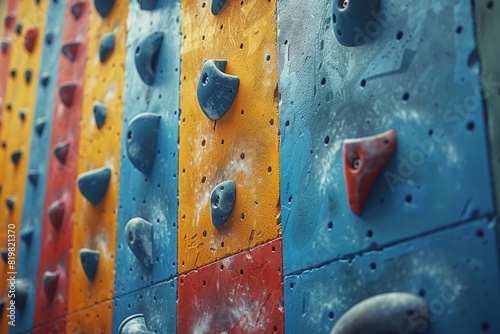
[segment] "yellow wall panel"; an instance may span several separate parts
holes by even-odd
[[[73,312],[113,297],[116,230],[121,132],[121,121],[123,105],[122,98],[124,79],[124,67],[126,47],[126,22],[128,7],[127,2],[117,1],[107,18],[101,18],[92,3],[87,60],[78,166],[78,174],[106,166],[112,170],[109,186],[103,199],[95,207],[77,191],[75,202],[75,216],[69,297],[69,313]],[[96,275],[92,283],[86,276],[81,263],[79,253],[83,247],[99,251],[100,256]],[[98,317],[86,325],[87,332],[100,332],[103,326],[111,326],[111,307],[102,307]],[[115,47],[107,60],[102,64],[99,58],[99,49],[102,37],[112,32],[115,34]],[[93,106],[96,101],[107,107],[107,115],[103,127],[98,130],[94,119]],[[75,317],[70,317],[70,327]],[[101,332],[111,332],[107,329]]]
[[[107,301],[97,305],[97,306],[78,311],[67,316],[66,333],[69,334],[105,334],[112,333],[112,311],[113,301]]]
[[[279,176],[277,66],[276,33],[276,1],[229,1],[217,16],[211,15],[210,4],[205,1],[184,0],[182,24],[183,37],[182,44],[180,137],[179,190],[179,229],[178,236],[179,272],[185,272],[226,256],[254,247],[279,236]],[[235,101],[225,115],[216,122],[209,120],[203,113],[198,103],[196,92],[203,64],[208,59],[227,60],[226,73],[240,77],[240,82]],[[236,204],[230,217],[224,225],[217,228],[212,224],[209,201],[213,187],[226,180],[234,180],[236,184]]]

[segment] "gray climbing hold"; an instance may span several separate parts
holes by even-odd
[[[112,9],[115,3],[115,0],[94,0],[94,4],[97,11],[102,18],[104,18],[108,16]]]
[[[105,121],[106,117],[106,107],[100,103],[99,102],[95,102],[93,106],[93,110],[95,122],[98,129],[100,129],[103,125]]]
[[[216,15],[221,11],[224,6],[226,2],[226,0],[212,0],[211,11],[213,15]]]
[[[135,314],[128,317],[121,322],[119,327],[118,334],[154,334],[154,332],[149,331],[146,324],[143,314]]]
[[[54,298],[56,292],[59,279],[59,273],[57,272],[53,272],[47,271],[43,274],[42,281],[42,285],[44,290],[46,294],[50,299]]]
[[[61,100],[66,107],[71,107],[73,103],[74,96],[76,89],[76,83],[64,83],[59,89],[59,93]]]
[[[234,207],[235,202],[236,198],[236,186],[234,180],[228,180],[217,185],[213,190],[211,194],[210,204],[211,210],[211,214],[212,222],[214,226],[218,227],[222,225],[226,222],[230,215]]]
[[[25,72],[25,80],[27,84],[30,84],[32,76],[32,72],[31,69],[27,69]]]
[[[138,0],[138,1],[140,5],[141,9],[146,10],[152,10],[156,8],[157,0]]]
[[[48,84],[50,77],[50,73],[48,72],[43,72],[41,75],[41,77],[40,82],[43,87],[46,87]]]
[[[10,196],[8,196],[5,201],[6,205],[9,210],[9,211],[13,211],[15,205],[15,201],[14,197]]]
[[[142,113],[133,118],[128,125],[126,144],[126,148],[127,154],[132,164],[141,172],[146,175],[150,172],[153,166],[156,154],[156,150],[159,127],[159,123],[161,116],[150,113]]]
[[[19,163],[20,159],[22,156],[22,151],[20,150],[15,150],[11,155],[11,160],[15,166],[16,165]]]
[[[93,281],[95,277],[98,267],[100,253],[97,251],[86,248],[84,248],[80,250],[80,258],[82,266],[86,275],[90,281]]]
[[[368,42],[370,38],[364,32],[367,26],[371,22],[376,22],[377,17],[380,7],[380,0],[337,0],[333,2],[333,12],[332,17],[334,34],[340,44],[347,46],[357,46]]]
[[[26,226],[26,227],[22,229],[20,234],[21,236],[21,240],[23,241],[28,245],[30,245],[32,241],[33,235],[33,228],[30,226]]]
[[[38,135],[41,136],[43,133],[44,128],[46,123],[46,119],[42,117],[42,118],[37,119],[35,122],[35,130]]]
[[[96,205],[102,200],[106,193],[109,185],[111,174],[111,168],[105,167],[86,172],[82,174],[78,177],[78,185],[81,193],[92,205]]]
[[[25,307],[28,298],[29,290],[29,282],[27,279],[23,278],[17,278],[15,282],[15,306],[21,311],[23,311]]]
[[[80,42],[74,41],[70,42],[68,42],[63,45],[62,48],[62,53],[72,62],[74,62],[78,54],[78,50],[79,48]]]
[[[398,333],[424,333],[416,330],[421,329],[418,321],[411,321],[423,317],[426,313],[426,305],[423,299],[412,294],[395,292],[382,294],[367,299],[355,305],[344,314],[339,319],[329,334],[375,334]]]
[[[63,199],[59,199],[51,204],[48,208],[48,214],[49,220],[53,226],[56,230],[60,230],[64,218],[66,205]]]
[[[197,96],[199,104],[204,114],[210,119],[215,121],[224,116],[234,101],[239,87],[239,77],[224,73],[227,63],[225,60],[209,60],[204,63],[198,84],[197,91]]]
[[[64,164],[66,161],[69,151],[69,142],[65,141],[64,142],[58,143],[54,148],[54,154],[55,156],[61,164]]]
[[[81,17],[85,3],[82,1],[78,1],[80,2],[76,2],[71,5],[71,12],[75,20],[79,20],[80,16]]]
[[[139,75],[144,82],[148,85],[153,85],[155,80],[156,74],[156,69],[158,61],[158,55],[160,51],[164,35],[162,32],[155,32],[147,37],[136,47],[135,54],[135,64]]]
[[[108,34],[103,36],[100,43],[99,54],[99,58],[101,63],[104,63],[108,58],[114,49],[115,45],[115,35],[114,33],[110,33]]]
[[[151,268],[153,264],[153,225],[142,218],[137,217],[128,221],[125,227],[125,238],[130,248],[140,263],[147,268]]]
[[[30,170],[28,173],[28,179],[33,186],[36,186],[38,183],[39,174],[38,170]]]

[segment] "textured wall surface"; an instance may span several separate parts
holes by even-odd
[[[0,333],[293,333],[418,333],[500,333],[500,229],[498,224],[500,69],[497,59],[500,2],[496,0],[438,0],[430,2],[383,0],[335,0],[331,1],[263,0],[0,0]]]

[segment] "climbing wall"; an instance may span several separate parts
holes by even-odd
[[[0,0],[0,266],[0,333],[313,333],[366,333],[374,328],[385,333],[500,333],[500,254],[498,218],[500,181],[499,150],[500,69],[497,59],[500,2],[496,0],[438,0],[428,3],[405,0],[342,0],[309,2],[296,0]]]

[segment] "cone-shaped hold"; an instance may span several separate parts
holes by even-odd
[[[115,3],[115,0],[94,0],[94,4],[97,11],[102,18],[104,18],[108,16],[112,9]]]
[[[427,310],[425,302],[422,298],[411,294],[398,292],[381,294],[364,300],[355,305],[340,317],[329,334],[351,334],[366,333],[374,334],[397,333],[423,333],[419,322],[411,321],[416,318],[421,310]]]
[[[197,96],[201,109],[208,118],[215,121],[222,118],[231,106],[236,96],[239,86],[239,77],[224,73],[227,62],[224,60],[209,60],[204,63],[197,89]]]
[[[217,15],[222,9],[226,2],[226,0],[212,0],[211,11],[213,15]]]
[[[60,230],[61,227],[64,219],[66,205],[63,199],[59,199],[51,204],[48,208],[48,216],[51,223],[56,230]]]
[[[108,34],[103,36],[100,43],[99,54],[99,58],[101,63],[104,63],[108,58],[114,49],[115,45],[115,35],[114,33],[110,33]]]
[[[22,122],[24,122],[26,118],[26,112],[23,110],[22,109],[19,113],[19,117]]]
[[[100,129],[104,124],[106,117],[106,107],[100,103],[99,102],[95,102],[93,106],[93,110],[95,122],[98,129],[99,128]]]
[[[27,69],[25,72],[25,80],[28,85],[31,81],[32,75],[32,71],[31,69]]]
[[[218,227],[225,223],[229,217],[234,207],[235,202],[236,198],[236,186],[234,180],[229,180],[219,184],[214,188],[212,192],[210,201],[211,213],[212,222],[214,226]]]
[[[358,217],[361,213],[370,191],[378,176],[387,162],[391,159],[396,149],[397,143],[397,138],[395,130],[390,130],[386,132],[375,136],[353,139],[348,139],[343,142],[343,155],[344,173],[348,200],[350,208]]]
[[[17,150],[13,152],[11,156],[11,160],[15,166],[16,165],[19,163],[19,162],[22,155],[22,151],[21,150]]]
[[[38,28],[36,27],[31,27],[26,33],[24,41],[24,45],[27,51],[31,53],[33,51],[35,43],[37,38],[38,32]]]
[[[45,36],[45,40],[46,44],[51,45],[53,40],[53,34],[51,33],[47,33]]]
[[[357,46],[368,42],[371,37],[366,36],[359,28],[368,27],[370,22],[377,21],[377,17],[380,7],[380,0],[338,0],[333,5],[333,12],[332,17],[334,34],[340,44],[347,46]]]
[[[146,10],[152,10],[156,8],[157,0],[138,0],[138,1],[140,5],[141,9]]]
[[[155,32],[147,37],[136,47],[135,54],[135,64],[139,75],[144,82],[148,85],[153,85],[155,80],[156,74],[156,69],[158,61],[158,55],[160,51],[163,39],[164,36],[162,32]]]
[[[29,170],[28,175],[28,179],[33,186],[36,186],[38,183],[39,174],[38,170],[34,169],[35,170]]]
[[[17,23],[15,29],[16,33],[19,35],[21,34],[22,30],[22,25],[21,23]]]
[[[35,122],[35,130],[38,135],[41,136],[43,133],[44,128],[46,123],[46,119],[42,117],[42,118],[37,119]]]
[[[102,200],[106,193],[109,185],[111,174],[111,169],[106,167],[97,169],[86,172],[82,174],[78,177],[78,185],[81,193],[92,205],[96,205]]]
[[[99,260],[100,253],[97,251],[85,248],[84,248],[80,250],[80,258],[82,266],[86,275],[90,281],[93,281],[95,277],[97,271]]]
[[[48,84],[50,77],[50,73],[48,72],[43,72],[41,75],[41,77],[40,82],[43,87],[46,87]]]
[[[127,139],[126,146],[127,154],[132,164],[141,172],[146,175],[150,172],[153,166],[156,154],[157,138],[158,136],[160,116],[152,113],[142,113],[133,118],[128,125]]]
[[[1,44],[1,48],[2,52],[3,53],[5,54],[7,52],[9,44],[9,41],[7,40],[3,40]]]
[[[10,74],[11,78],[15,78],[17,73],[17,70],[16,69],[12,69],[10,72]]]
[[[15,284],[15,306],[21,311],[23,311],[25,307],[29,292],[29,282],[27,279],[23,278],[17,278]]]
[[[81,16],[84,8],[85,2],[81,1],[77,1],[71,5],[71,13],[75,19],[75,20],[79,20],[79,19]]]
[[[121,322],[119,327],[118,334],[138,334],[136,333],[145,334],[154,334],[154,332],[149,331],[146,324],[143,314],[135,314],[128,317]]]
[[[10,13],[6,15],[4,22],[5,27],[10,28],[13,24],[15,20],[15,15],[12,13]]]
[[[57,272],[53,272],[47,271],[43,274],[42,281],[42,285],[45,292],[47,296],[51,299],[54,297],[56,292],[59,279],[59,273]]]
[[[142,218],[137,217],[128,221],[125,227],[125,237],[128,245],[140,263],[147,268],[151,268],[153,264],[153,225]]]
[[[74,96],[76,89],[76,83],[66,83],[60,86],[59,92],[61,100],[66,107],[71,107],[73,102]]]
[[[26,227],[22,229],[20,234],[21,236],[21,240],[27,244],[28,245],[30,245],[32,241],[33,235],[33,228],[30,226],[26,226]]]
[[[67,57],[72,63],[76,58],[77,57],[80,44],[80,42],[74,41],[73,41],[65,43],[62,47],[62,51],[63,55]]]
[[[4,262],[7,263],[8,259],[8,251],[6,249],[2,249],[0,252],[0,254]]]
[[[11,211],[13,210],[15,205],[15,201],[14,197],[10,196],[8,196],[5,201],[6,205],[10,212]]]
[[[55,156],[61,164],[64,164],[67,158],[69,151],[69,142],[65,141],[64,142],[58,143],[54,148],[54,154]]]

